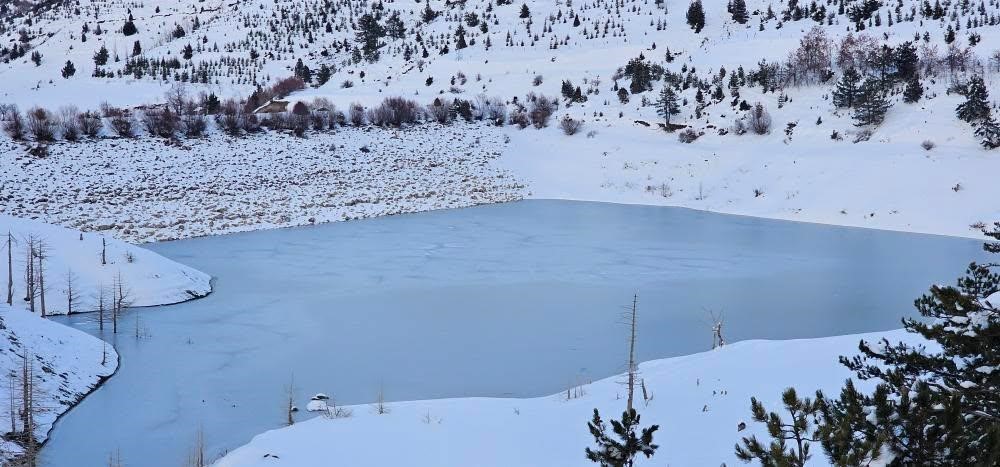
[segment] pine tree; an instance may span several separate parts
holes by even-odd
[[[429,23],[435,19],[436,19],[439,14],[440,13],[432,9],[431,10],[430,2],[429,0],[425,3],[425,7],[422,13],[421,17],[424,23]]]
[[[690,4],[686,14],[686,18],[687,22],[696,33],[699,33],[705,27],[705,16],[704,9],[700,0],[693,0]]]
[[[530,11],[527,5],[523,3],[520,12],[519,17],[523,19],[531,17],[530,16]]]
[[[67,79],[75,74],[76,70],[74,65],[71,61],[67,61],[61,71],[62,77]]]
[[[862,341],[859,347],[862,354],[851,358],[841,357],[841,361],[861,379],[878,381],[875,395],[860,398],[866,408],[864,412],[833,419],[829,423],[852,423],[860,427],[861,420],[871,418],[879,430],[861,437],[882,436],[894,458],[892,465],[997,465],[1000,455],[1000,384],[994,369],[999,367],[1000,306],[996,294],[1000,289],[1000,265],[972,263],[954,286],[936,285],[914,303],[922,319],[904,318],[903,325],[906,331],[919,335],[935,345],[892,343],[885,339],[876,343]],[[983,248],[988,252],[1000,254],[1000,223],[995,223],[993,229],[983,233],[992,239]]]
[[[465,38],[465,29],[460,23],[455,33],[456,39],[456,49],[460,50],[466,48],[467,44]]]
[[[919,61],[916,48],[911,41],[905,41],[894,49],[894,63],[897,77],[902,80],[907,80],[917,74]]]
[[[130,17],[125,23],[122,30],[123,35],[127,36],[136,35],[138,31],[130,15]]]
[[[861,87],[860,96],[859,100],[856,105],[853,117],[856,121],[856,126],[877,125],[883,121],[888,110],[891,105],[887,98],[880,81],[876,79],[868,78]]]
[[[379,49],[382,45],[381,40],[386,34],[384,29],[378,21],[373,15],[367,13],[358,20],[358,30],[356,34],[356,41],[361,44],[361,49],[364,55],[365,59],[371,62],[377,61],[379,57]]]
[[[322,85],[329,81],[332,76],[332,71],[328,65],[322,64],[317,74],[317,81],[319,85]]]
[[[971,123],[977,122],[990,116],[991,110],[988,101],[988,94],[982,77],[978,75],[974,75],[970,79],[965,93],[966,101],[958,106],[956,110],[958,118],[966,122]]]
[[[1000,146],[1000,126],[992,116],[990,116],[980,122],[975,131],[975,135],[980,138],[980,142],[983,147],[987,149],[994,149]]]
[[[142,54],[142,48],[139,41],[137,40],[136,40],[133,45],[133,49],[132,54],[133,57],[138,56]]]
[[[670,125],[671,116],[679,113],[680,109],[678,103],[676,94],[672,87],[668,84],[663,87],[656,102],[658,115],[664,118],[666,127],[668,131],[672,131],[672,127]]]
[[[744,24],[748,21],[749,17],[745,0],[734,0],[730,11],[732,15],[733,20],[740,24]]]
[[[31,60],[35,65],[36,67],[41,65],[42,60],[42,55],[41,53],[37,51],[33,51],[31,55]]]
[[[908,78],[903,94],[903,100],[907,103],[915,103],[921,99],[923,92],[923,87],[919,80],[919,76],[917,74],[913,74]]]
[[[853,107],[858,103],[860,95],[860,90],[859,85],[861,77],[853,67],[847,69],[843,74],[832,94],[833,104],[839,108],[849,108]]]
[[[100,49],[96,52],[93,58],[96,66],[103,66],[106,64],[109,57],[109,52],[103,44]]]
[[[648,458],[654,454],[658,446],[652,442],[654,433],[660,426],[656,425],[641,429],[641,434],[637,434],[641,417],[634,408],[624,411],[621,420],[611,420],[612,430],[617,439],[612,438],[607,432],[607,427],[595,407],[592,421],[588,423],[588,428],[597,445],[596,449],[586,448],[585,452],[587,459],[599,464],[603,467],[632,467],[636,456],[641,453]]]
[[[751,397],[751,408],[753,419],[758,422],[766,424],[769,435],[773,438],[767,448],[754,436],[742,438],[742,444],[737,444],[734,450],[738,459],[748,462],[758,459],[763,466],[805,467],[806,461],[811,458],[810,445],[821,440],[817,436],[817,428],[812,422],[823,406],[824,400],[822,393],[818,392],[815,399],[799,399],[794,388],[789,388],[782,393],[783,405],[790,416],[790,420],[784,420],[775,412],[768,413],[761,402]]]

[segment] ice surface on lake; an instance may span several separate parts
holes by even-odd
[[[557,201],[529,201],[309,227],[193,239],[150,245],[157,252],[215,276],[215,291],[207,298],[173,306],[132,311],[117,336],[105,335],[121,353],[121,369],[110,381],[59,422],[42,454],[46,466],[101,465],[118,448],[126,465],[180,466],[202,426],[211,456],[243,444],[254,435],[283,424],[288,385],[294,379],[297,406],[320,391],[331,396],[338,405],[374,402],[381,387],[389,400],[474,396],[540,396],[624,370],[626,354],[622,309],[639,292],[639,357],[644,360],[707,350],[713,341],[708,310],[723,313],[725,339],[814,337],[898,328],[901,314],[913,314],[912,301],[933,282],[951,283],[971,260],[983,258],[979,241],[766,220],[670,208]],[[96,334],[89,318],[78,316],[63,319]],[[143,338],[135,338],[136,316]]]

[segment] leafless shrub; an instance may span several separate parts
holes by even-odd
[[[357,126],[362,126],[365,122],[365,108],[359,103],[352,103],[349,108],[349,118],[352,125]]]
[[[62,136],[66,141],[74,142],[78,140],[80,136],[79,117],[79,112],[77,108],[73,106],[65,106],[60,109],[59,125]]]
[[[530,123],[530,119],[528,114],[525,108],[521,105],[517,105],[515,109],[511,113],[509,117],[509,121],[511,125],[515,125],[522,129],[526,128]]]
[[[921,143],[921,147],[927,151],[931,150],[936,146],[934,142],[930,140],[925,140]]]
[[[79,115],[78,118],[79,128],[83,134],[91,138],[97,137],[103,127],[103,122],[99,113],[94,112],[88,111]]]
[[[207,122],[205,117],[199,113],[186,113],[181,119],[181,129],[187,137],[201,137],[205,132],[207,128]]]
[[[297,116],[308,115],[310,112],[308,105],[301,101],[298,101],[292,106],[291,113]]]
[[[571,118],[569,115],[566,115],[560,120],[559,127],[565,135],[571,136],[576,134],[583,126],[583,121]]]
[[[532,81],[532,85],[536,87],[542,84],[543,80],[543,76],[541,75],[535,75]]]
[[[450,106],[440,98],[436,98],[431,105],[427,107],[427,111],[431,119],[439,123],[446,124],[450,122],[451,118],[451,113],[449,109]]]
[[[168,90],[165,95],[166,102],[168,107],[174,114],[178,116],[182,114],[188,102],[187,89],[183,82],[175,82]]]
[[[871,129],[863,129],[856,134],[853,143],[857,143],[867,141],[871,138],[872,134]]]
[[[12,115],[17,112],[18,108],[15,104],[7,103],[2,103],[0,106],[0,121],[5,121],[11,118]]]
[[[239,136],[243,128],[242,119],[243,121],[243,107],[235,101],[231,99],[224,102],[221,107],[221,112],[217,115],[217,120],[224,132],[231,136]]]
[[[167,138],[173,137],[178,128],[178,120],[176,115],[169,106],[164,106],[162,109],[158,108],[148,108],[143,113],[142,122],[149,135]]]
[[[747,131],[747,126],[745,120],[742,118],[735,118],[731,131],[737,135],[744,135]]]
[[[502,100],[498,98],[489,98],[484,95],[478,95],[477,100],[476,107],[479,119],[484,119],[496,125],[500,126],[506,121],[507,113],[506,106]]]
[[[131,138],[135,136],[135,124],[132,115],[127,111],[123,109],[108,107],[105,111],[108,116],[110,127],[117,136],[124,138]]]
[[[748,113],[748,124],[750,129],[755,133],[759,135],[769,134],[771,128],[772,121],[770,115],[762,104],[758,102]]]
[[[555,105],[550,99],[543,95],[541,95],[531,101],[531,109],[529,113],[529,117],[533,126],[538,129],[543,128],[548,126],[548,122],[555,109]]]
[[[333,128],[329,118],[329,113],[325,111],[312,111],[309,116],[311,125],[314,131],[322,131],[328,128]]]
[[[678,140],[683,143],[692,143],[700,137],[700,134],[696,131],[690,128],[688,128],[678,133]]]
[[[381,126],[389,125],[398,127],[404,124],[412,124],[417,122],[420,116],[421,110],[420,105],[414,101],[400,97],[388,97],[378,106],[371,108],[368,113],[370,123],[374,125]]]
[[[302,79],[293,76],[279,80],[277,83],[272,86],[270,90],[273,95],[280,98],[286,97],[293,92],[304,89],[305,87],[305,83]]]
[[[27,127],[28,131],[37,142],[48,142],[55,140],[55,123],[50,113],[46,110],[40,107],[35,107],[27,112]]]
[[[25,124],[24,119],[20,112],[15,108],[8,115],[4,124],[4,130],[14,141],[20,141],[24,139],[25,133]]]

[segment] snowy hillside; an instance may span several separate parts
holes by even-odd
[[[33,309],[35,313],[44,315],[65,314],[72,307],[73,312],[92,311],[98,309],[102,288],[104,292],[105,303],[109,303],[113,294],[111,289],[121,283],[127,301],[132,306],[151,306],[180,302],[208,294],[211,290],[209,275],[165,258],[152,252],[97,233],[90,232],[84,233],[35,221],[0,215],[3,250],[7,250],[8,232],[12,243],[10,251],[13,273],[13,304],[20,309]],[[8,252],[2,251],[5,267]],[[6,302],[6,279],[3,284],[4,298]],[[28,261],[30,251],[34,252],[32,261]],[[29,287],[28,277],[34,277]],[[32,273],[28,274],[29,262]]]
[[[344,419],[323,416],[256,436],[249,444],[234,450],[214,465],[221,467],[272,466],[324,466],[333,463],[356,466],[380,466],[393,465],[432,466],[593,465],[584,458],[584,449],[594,442],[586,427],[596,406],[604,417],[617,417],[625,407],[623,375],[579,386],[551,396],[532,399],[471,398],[389,403],[388,413],[379,415],[373,406],[342,407],[340,412],[352,414]],[[792,385],[808,396],[817,389],[833,395],[853,373],[836,363],[838,356],[855,354],[859,339],[872,340],[913,341],[914,337],[901,331],[789,341],[743,341],[704,353],[642,363],[639,369],[652,400],[640,407],[642,426],[660,424],[653,441],[661,446],[653,458],[637,460],[637,465],[708,466],[742,465],[733,455],[733,447],[744,435],[766,435],[763,425],[750,421],[749,397],[757,397],[768,407],[780,407],[780,392]],[[811,465],[824,465],[822,454],[817,452]],[[384,449],[384,441],[392,439],[393,449]],[[741,422],[748,424],[745,431],[737,430]]]
[[[4,376],[5,389],[0,392],[0,402],[5,408],[16,407],[19,413],[32,413],[32,417],[20,417],[12,422],[10,410],[0,411],[0,426],[3,435],[0,439],[0,464],[22,453],[33,446],[24,435],[26,422],[33,427],[32,433],[36,442],[44,442],[55,420],[99,384],[102,379],[111,375],[118,366],[118,357],[113,348],[97,338],[22,310],[9,307],[0,303],[0,374]],[[25,412],[25,394],[29,394],[28,405],[32,410]],[[26,372],[31,384],[24,385]]]
[[[997,1],[833,0],[819,2],[748,0],[673,3],[653,0],[401,2],[294,0],[235,2],[132,2],[90,0],[68,5],[40,0],[4,10],[0,102],[17,105],[0,112],[6,128],[20,114],[24,131],[1,138],[5,212],[89,230],[112,225],[115,236],[135,240],[164,239],[510,200],[528,196],[676,205],[723,212],[857,226],[970,236],[1000,215],[995,203],[1000,156],[982,146],[1000,144],[995,118],[1000,51],[1000,5]],[[286,155],[296,162],[254,159],[253,170],[237,169],[246,154]],[[973,94],[982,104],[960,120],[955,109]],[[675,108],[665,133],[662,96],[669,88]],[[233,201],[227,191],[254,186],[250,199]],[[316,203],[298,198],[332,191],[333,199]],[[981,77],[985,96],[969,92],[971,82]],[[399,167],[420,169],[427,177],[399,172]],[[336,155],[318,148],[338,146]]]

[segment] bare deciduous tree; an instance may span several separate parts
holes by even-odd
[[[76,305],[79,301],[80,295],[76,287],[76,276],[71,269],[67,271],[66,280],[66,287],[65,291],[67,300],[67,314],[73,314]]]

